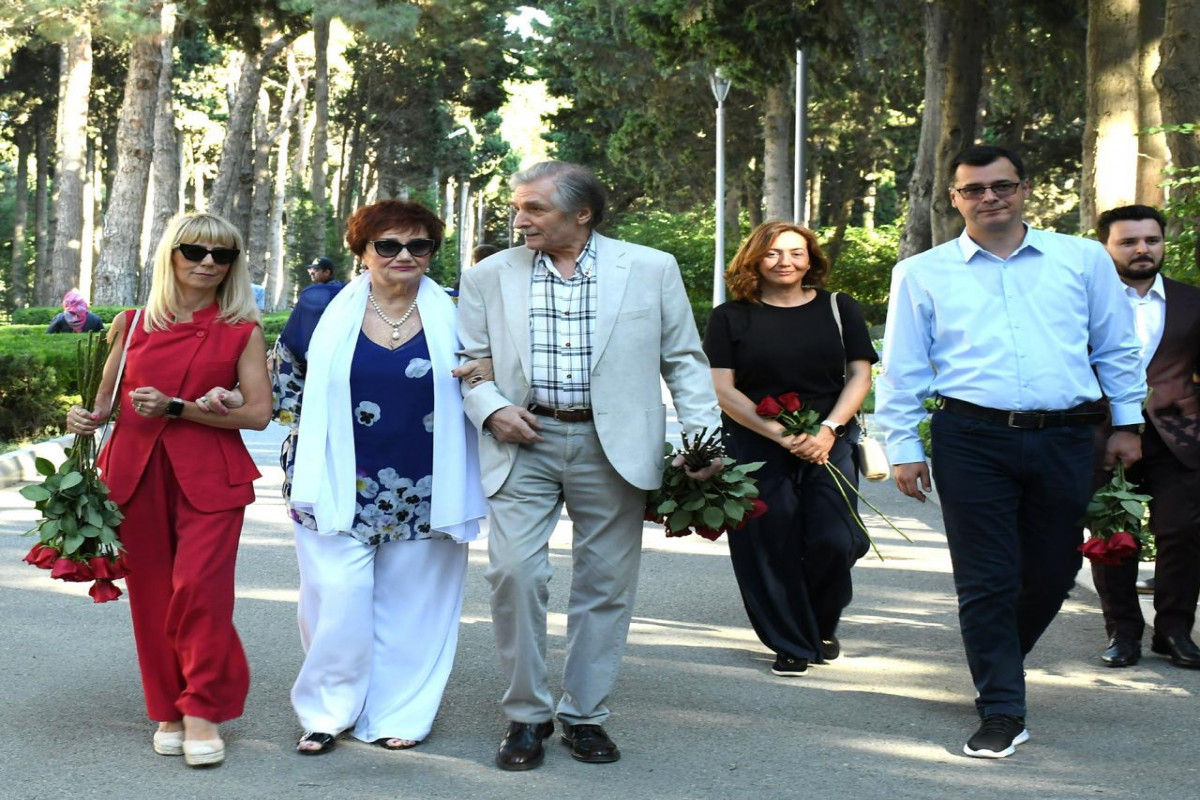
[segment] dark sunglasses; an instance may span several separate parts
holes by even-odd
[[[371,242],[377,254],[383,258],[392,258],[398,255],[402,250],[407,249],[410,255],[414,257],[422,257],[430,254],[437,248],[438,240],[430,238],[417,238],[406,242],[402,242],[392,239],[385,239],[375,240]]]
[[[240,250],[231,248],[215,248],[211,249],[195,244],[186,244],[180,243],[176,247],[187,260],[194,262],[201,262],[207,255],[211,255],[214,263],[227,266],[233,264],[240,254]]]

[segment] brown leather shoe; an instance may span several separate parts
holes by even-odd
[[[554,729],[553,721],[538,723],[526,723],[510,721],[496,756],[496,764],[501,770],[514,771],[531,770],[541,765],[544,760],[543,740],[551,735]]]
[[[571,748],[572,756],[577,760],[587,763],[608,763],[617,761],[620,757],[620,751],[600,725],[589,724],[571,725],[563,723],[562,742]]]

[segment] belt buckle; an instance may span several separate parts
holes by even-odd
[[[1007,423],[1008,427],[1025,430],[1039,430],[1044,427],[1045,415],[1035,412],[1009,411]],[[1024,419],[1030,420],[1026,425],[1019,422]]]

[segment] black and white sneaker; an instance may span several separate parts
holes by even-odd
[[[1029,734],[1025,727],[1024,718],[1005,714],[985,716],[978,730],[964,746],[963,751],[968,756],[979,758],[990,758],[995,759],[1008,757],[1014,753],[1016,746],[1029,740]]]
[[[778,655],[772,667],[772,673],[778,676],[790,677],[801,676],[807,672],[809,664],[808,659],[800,659],[782,655]]]

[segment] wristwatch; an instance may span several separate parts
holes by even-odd
[[[1132,423],[1134,424],[1116,425],[1113,426],[1113,431],[1118,432],[1125,432],[1140,435],[1144,433],[1145,425],[1144,423]]]
[[[185,403],[181,398],[175,397],[168,402],[165,413],[168,418],[174,419],[180,417],[184,411],[185,407]]]
[[[820,424],[831,429],[835,436],[841,437],[846,431],[846,425],[836,423],[831,420],[827,419],[821,422]]]

